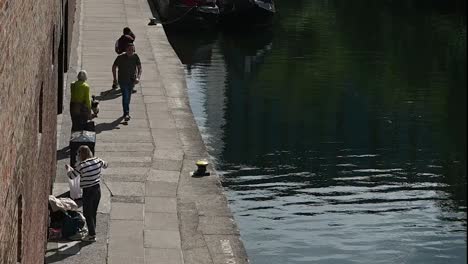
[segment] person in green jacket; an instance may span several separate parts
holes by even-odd
[[[70,112],[72,121],[72,131],[84,130],[86,124],[89,119],[91,119],[91,106],[90,91],[90,87],[88,83],[86,83],[87,79],[87,72],[84,70],[82,70],[78,73],[77,78],[78,80],[72,83],[71,86]]]

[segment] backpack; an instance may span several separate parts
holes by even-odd
[[[115,43],[115,52],[118,54],[120,54],[124,52],[121,42],[122,37],[120,37]]]
[[[128,43],[133,43],[134,39],[132,36],[128,35],[123,35],[116,41],[115,46],[115,52],[118,54],[125,52],[128,45]]]
[[[120,52],[119,42],[120,38],[115,42],[115,53],[119,54],[123,52]]]
[[[62,230],[62,236],[63,238],[67,238],[76,234],[77,233],[84,227],[85,223],[85,219],[83,215],[79,212],[73,211],[67,211],[64,218],[63,223]]]

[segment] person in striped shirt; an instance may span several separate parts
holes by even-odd
[[[92,152],[88,146],[83,145],[78,148],[79,162],[75,168],[73,168],[67,164],[66,167],[68,177],[72,179],[76,177],[80,176],[80,186],[83,190],[83,212],[88,228],[88,235],[82,239],[83,241],[96,242],[96,219],[97,211],[101,195],[100,184],[101,175],[103,169],[107,168],[107,162],[99,158],[93,156]]]

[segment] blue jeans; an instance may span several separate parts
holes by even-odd
[[[132,91],[134,87],[134,83],[132,82],[119,82],[119,85],[121,89],[122,97],[123,114],[125,115],[129,115],[129,107],[131,99]]]

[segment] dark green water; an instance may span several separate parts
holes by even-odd
[[[466,1],[374,1],[276,0],[278,15],[271,32],[248,34],[172,35],[169,39],[185,66],[191,105],[206,144],[220,174],[252,264],[356,263],[466,263],[466,84]]]

